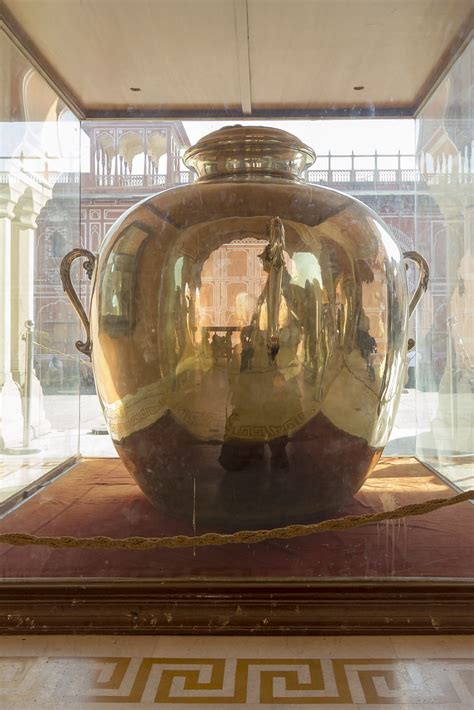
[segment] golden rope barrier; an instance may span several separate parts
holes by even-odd
[[[474,490],[470,490],[449,498],[440,498],[427,501],[423,503],[406,505],[391,511],[332,519],[313,524],[301,524],[264,530],[242,531],[226,534],[211,532],[196,536],[181,535],[158,537],[132,537],[117,539],[104,536],[80,538],[70,536],[46,537],[14,532],[0,534],[0,544],[8,544],[16,546],[34,545],[55,548],[109,549],[144,550],[159,548],[186,548],[200,546],[219,546],[229,544],[254,544],[270,539],[289,539],[306,536],[319,532],[351,529],[386,520],[394,520],[406,517],[422,515],[446,507],[470,500],[474,500]]]

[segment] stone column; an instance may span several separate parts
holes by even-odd
[[[24,356],[22,344],[22,338],[25,321],[34,319],[33,307],[34,291],[34,263],[36,218],[38,214],[34,208],[33,201],[30,195],[24,195],[20,200],[15,210],[15,217],[12,223],[11,238],[11,368],[13,379],[20,384],[24,368]]]
[[[34,320],[34,295],[36,222],[45,200],[45,196],[37,193],[34,189],[28,188],[19,200],[15,210],[15,218],[12,223],[11,245],[11,370],[13,379],[23,391],[27,367],[25,343],[25,322]],[[42,387],[33,369],[30,385],[31,404],[30,433],[31,438],[36,438],[50,431],[50,425],[44,413]]]
[[[22,401],[20,388],[13,378],[11,371],[11,292],[12,286],[11,267],[12,221],[15,217],[14,207],[19,196],[9,182],[0,185],[0,452],[14,446],[21,445],[23,428]]]
[[[472,331],[474,291],[472,277],[474,262],[472,251],[472,226],[471,185],[460,182],[447,180],[438,187],[435,197],[445,221],[446,229],[445,254],[446,252],[446,309],[447,317],[446,366],[440,381],[437,413],[431,423],[434,446],[439,450],[459,455],[470,455],[474,450],[474,431],[472,425],[474,414],[474,400],[472,394],[472,362],[474,355],[473,345],[470,335]]]

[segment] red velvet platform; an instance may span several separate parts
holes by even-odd
[[[387,521],[344,532],[323,533],[289,541],[274,541],[253,545],[238,545],[180,550],[124,551],[58,550],[39,547],[14,548],[0,545],[0,573],[3,578],[201,578],[205,577],[244,578],[381,578],[474,578],[474,506],[468,502],[422,516],[393,522]],[[143,495],[118,459],[91,459],[83,461],[0,521],[0,532],[25,532],[40,535],[109,536],[113,537],[166,535],[193,532],[181,523],[157,512]],[[344,515],[383,511],[407,504],[456,494],[441,479],[413,458],[384,458],[353,501],[339,514]],[[206,532],[198,527],[195,533]]]

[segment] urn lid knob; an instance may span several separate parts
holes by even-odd
[[[230,176],[259,175],[299,180],[302,172],[315,162],[316,156],[314,151],[295,136],[280,129],[256,126],[235,125],[222,128],[205,136],[187,150],[183,159],[186,165],[197,173],[199,180],[217,179]]]

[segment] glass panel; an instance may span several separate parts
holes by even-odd
[[[2,342],[4,462],[12,460],[14,449],[22,446],[26,363],[32,363],[38,432],[30,418],[28,445],[41,450],[28,461],[59,461],[77,451],[79,387],[81,390],[80,453],[94,458],[84,461],[0,521],[0,531],[24,530],[49,535],[161,536],[274,525],[377,512],[454,494],[446,478],[468,487],[472,469],[473,262],[472,257],[472,44],[425,107],[416,127],[415,120],[249,121],[244,125],[289,130],[318,153],[316,164],[309,167],[293,144],[279,155],[209,157],[201,163],[202,182],[179,161],[190,144],[234,121],[100,121],[83,123],[81,156],[77,123],[38,76],[40,107],[35,115],[11,109],[15,119],[2,123],[2,191],[10,201],[2,213]],[[27,548],[0,550],[1,571],[5,577],[75,577],[394,578],[473,577],[472,506],[466,503],[430,516],[256,545],[149,551],[47,551],[43,557]],[[76,265],[76,288],[91,318],[94,366],[101,384],[98,398],[90,361],[74,349],[82,329],[59,285],[59,263],[64,253],[77,246],[99,255],[92,283]],[[406,272],[400,252],[412,250],[416,247],[429,259],[433,277],[416,329],[406,306],[419,278],[413,265]],[[17,79],[32,73],[22,56],[6,44],[7,67],[16,64],[12,92],[23,107]],[[32,358],[18,353],[25,321],[33,320]],[[213,184],[216,167],[228,174],[245,166],[256,174]],[[77,225],[79,160],[82,164],[81,234]],[[305,185],[290,173],[304,168]],[[121,456],[119,462],[100,405]],[[269,160],[274,171],[260,179]],[[306,198],[289,199],[301,187]],[[36,271],[31,278],[31,243]]]
[[[418,326],[416,354],[410,363],[413,378],[416,370],[417,390],[417,411],[420,428],[417,439],[417,454],[462,489],[474,488],[474,229],[473,184],[474,160],[472,149],[474,134],[473,80],[474,76],[474,41],[469,45],[424,107],[418,120],[417,158],[421,175],[417,193],[417,246],[430,259],[431,283],[429,294],[421,308]]]
[[[79,186],[80,124],[45,81],[11,42],[4,32],[0,32],[0,66],[2,93],[0,133],[0,465],[0,510],[7,507],[20,491],[33,490],[36,482],[62,462],[78,453],[79,417],[79,357],[70,340],[78,337],[77,318],[61,286],[59,267],[62,257],[79,242]]]

